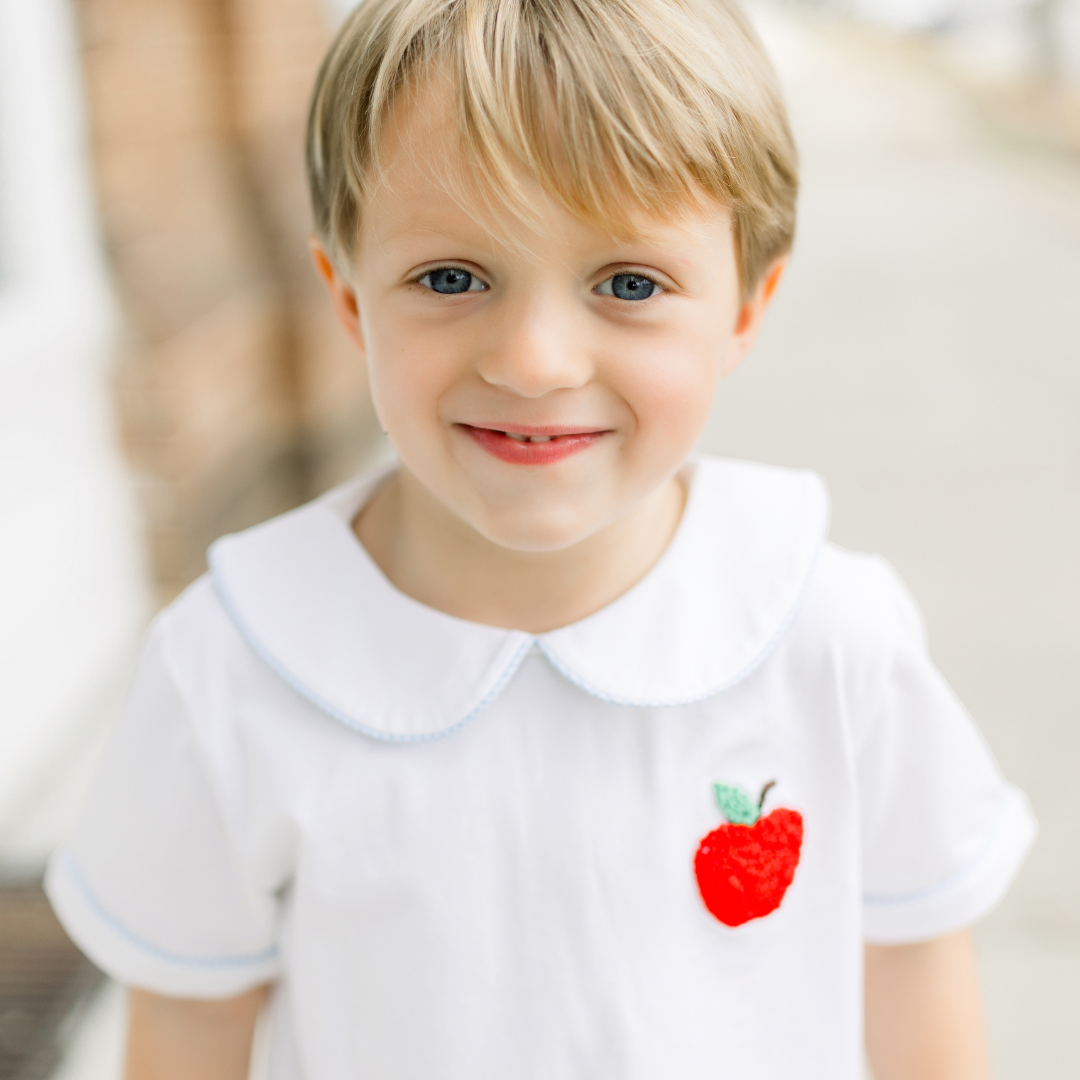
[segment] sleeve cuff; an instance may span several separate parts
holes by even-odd
[[[276,947],[254,955],[210,957],[196,957],[173,954],[131,933],[109,913],[91,891],[73,854],[67,849],[59,849],[50,860],[44,882],[45,891],[58,918],[69,936],[94,964],[120,983],[176,997],[227,998],[278,978],[280,966]]]
[[[1038,832],[1037,822],[1026,798],[1019,790],[1010,787],[990,840],[978,858],[946,881],[916,893],[893,897],[867,896],[863,900],[864,937],[867,942],[879,944],[901,944],[933,939],[962,929],[988,913],[1002,898],[1016,875]]]

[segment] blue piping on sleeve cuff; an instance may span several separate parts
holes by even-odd
[[[1019,870],[1038,833],[1038,825],[1027,799],[1019,790],[1010,786],[1004,800],[993,831],[981,853],[972,863],[941,883],[912,894],[900,896],[866,896],[863,901],[864,935],[866,941],[878,944],[899,944],[929,940],[963,929],[987,914],[1003,897]]]
[[[98,967],[120,983],[178,997],[221,998],[230,997],[277,978],[280,972],[277,948],[272,948],[250,955],[207,957],[177,955],[161,948],[131,932],[105,908],[91,890],[72,852],[62,848],[51,857],[45,877],[45,891],[63,927],[78,946]]]

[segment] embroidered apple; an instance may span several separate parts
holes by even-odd
[[[761,817],[765,796],[776,781],[770,781],[764,788],[757,803],[739,787],[719,783],[714,785],[716,799],[727,821],[702,839],[695,855],[694,866],[700,893],[708,911],[727,926],[735,927],[768,914],[778,908],[793,878],[799,859],[803,836],[803,819],[798,811],[781,807]]]

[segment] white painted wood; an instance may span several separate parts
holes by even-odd
[[[69,1019],[70,1029],[65,1054],[58,1069],[53,1073],[52,1080],[122,1080],[124,1049],[127,1031],[126,1010],[126,995],[123,989],[115,983],[107,982]]]
[[[129,484],[116,444],[108,367],[116,316],[99,247],[81,112],[81,87],[70,5],[66,0],[0,0],[0,672],[0,866],[35,868],[64,829],[78,796],[79,756],[93,744],[93,731],[107,720],[114,687],[125,668],[149,606],[146,574]]]

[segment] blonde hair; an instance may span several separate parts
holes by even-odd
[[[470,171],[504,207],[527,217],[530,209],[521,177],[530,176],[571,213],[616,235],[631,233],[642,215],[669,219],[701,204],[702,194],[720,202],[733,213],[742,288],[749,292],[773,260],[790,249],[794,231],[798,162],[774,72],[756,36],[732,0],[365,0],[343,25],[319,71],[309,116],[307,166],[317,232],[333,261],[346,266],[355,253],[364,202],[380,175],[380,153],[396,103],[434,73],[448,74],[456,99],[457,134]]]

